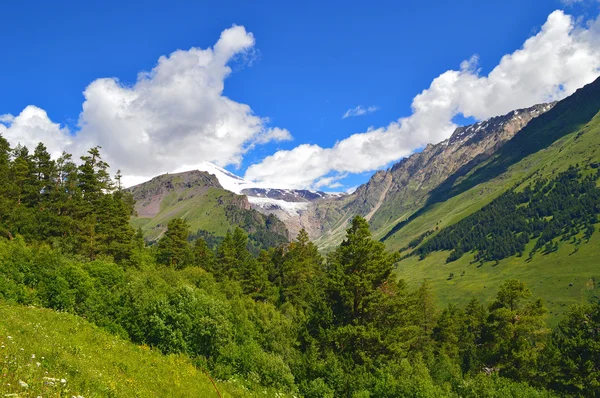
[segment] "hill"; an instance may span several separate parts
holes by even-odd
[[[133,195],[137,216],[132,221],[133,226],[142,230],[146,239],[151,242],[157,240],[165,231],[169,220],[177,217],[184,218],[188,223],[193,234],[218,238],[223,237],[229,231],[238,225],[248,233],[251,241],[258,247],[268,247],[280,244],[288,241],[288,233],[283,223],[274,216],[270,215],[266,216],[252,209],[246,196],[238,195],[223,188],[215,175],[196,170],[182,173],[160,175],[147,182],[127,189]]]
[[[0,367],[3,371],[0,377],[0,392],[5,396],[53,396],[98,397],[102,396],[129,397],[167,396],[172,397],[218,397],[216,390],[207,375],[193,365],[189,358],[182,355],[164,355],[145,346],[138,346],[114,336],[79,317],[65,313],[58,313],[51,310],[13,305],[0,300],[0,340],[1,344]],[[230,384],[217,382],[217,388],[222,397],[248,396],[248,393]]]
[[[313,209],[314,216],[322,221],[321,230],[315,234],[317,244],[326,250],[338,244],[342,239],[349,220],[357,214],[365,217],[370,223],[372,231],[376,237],[382,237],[398,222],[406,218],[426,203],[430,193],[448,178],[459,171],[463,172],[467,166],[472,167],[488,158],[507,142],[530,121],[551,109],[555,103],[538,105],[525,109],[521,109],[468,126],[458,127],[450,138],[434,145],[429,144],[423,150],[404,159],[387,170],[382,170],[375,173],[367,183],[361,186],[351,195],[318,202]]]
[[[533,120],[492,156],[487,161],[467,165],[434,189],[422,208],[396,225],[383,239],[390,250],[418,250],[434,241],[439,234],[473,214],[476,218],[483,211],[483,207],[509,190],[519,191],[554,178],[571,167],[576,167],[585,175],[594,174],[600,159],[600,79],[555,105],[553,109]],[[397,275],[414,285],[428,278],[443,303],[461,302],[467,294],[489,299],[497,285],[506,279],[516,277],[530,286],[534,294],[543,298],[550,310],[550,323],[555,324],[567,305],[600,296],[597,289],[600,273],[597,264],[600,240],[594,233],[588,243],[578,244],[584,233],[582,228],[575,237],[575,242],[555,240],[558,249],[531,257],[515,255],[480,264],[477,250],[470,251],[456,261],[446,262],[450,252],[435,251],[420,261],[418,256],[411,256],[398,263]],[[528,253],[536,246],[539,236],[532,235],[523,252]],[[520,206],[530,206],[525,202]]]

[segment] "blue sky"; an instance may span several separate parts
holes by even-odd
[[[435,78],[450,70],[460,70],[461,63],[476,54],[479,58],[470,66],[475,76],[485,76],[497,66],[503,56],[521,48],[527,39],[538,34],[554,10],[561,9],[585,30],[585,22],[597,18],[599,4],[594,1],[453,1],[325,2],[319,1],[291,2],[113,1],[97,2],[62,1],[7,2],[1,6],[0,45],[3,50],[0,65],[0,114],[17,116],[31,104],[45,111],[57,134],[66,133],[76,137],[83,124],[101,123],[101,116],[81,118],[85,87],[99,78],[115,78],[125,87],[136,84],[138,72],[153,70],[160,56],[167,56],[176,50],[207,49],[214,46],[223,31],[236,24],[253,35],[254,42],[226,61],[233,71],[224,78],[223,96],[250,107],[250,113],[261,118],[261,129],[278,128],[286,130],[294,139],[265,139],[249,141],[234,155],[209,160],[205,154],[196,159],[214,161],[243,176],[250,165],[259,164],[247,176],[268,183],[318,187],[322,189],[346,189],[366,181],[374,169],[382,167],[419,148],[429,140],[439,140],[444,135],[427,134],[420,140],[404,139],[411,144],[395,150],[378,163],[356,158],[361,165],[334,165],[336,156],[353,156],[353,152],[333,152],[313,163],[294,159],[295,152],[281,152],[280,159],[263,160],[281,150],[293,151],[304,143],[327,149],[354,134],[368,132],[371,127],[389,129],[390,124],[412,114],[411,104],[416,95],[429,88]],[[190,165],[189,159],[182,164],[170,161],[144,172],[140,167],[129,167],[127,150],[135,151],[135,145],[129,148],[113,148],[102,142],[107,148],[109,161],[137,178]],[[48,137],[48,132],[37,133],[34,126],[18,130],[12,118],[4,117],[5,132],[13,141],[32,133],[32,139]],[[529,89],[515,105],[527,104],[538,98],[559,98],[570,92],[549,93],[536,86]],[[456,123],[495,115],[508,105],[497,105],[470,111],[467,118],[451,115]],[[293,180],[290,170],[318,169],[327,161],[331,164],[303,180]],[[539,84],[581,83],[568,72]],[[177,153],[177,140],[182,136],[181,146],[189,147],[194,141],[183,132],[172,137],[171,146]],[[359,116],[343,118],[344,113],[358,106],[377,110]],[[88,135],[85,145],[105,133],[98,127]],[[591,64],[584,80],[597,75],[598,65]],[[331,182],[317,186],[318,180],[334,176]],[[66,147],[77,153],[77,145],[72,143]],[[274,175],[271,170],[286,170],[284,174]],[[195,105],[186,100],[177,104]],[[125,129],[113,134],[126,135]],[[419,128],[409,134],[421,134]]]

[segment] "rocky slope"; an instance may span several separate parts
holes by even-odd
[[[400,161],[387,170],[377,171],[367,183],[361,186],[352,194],[346,197],[323,200],[316,203],[305,217],[308,225],[316,225],[317,229],[310,229],[311,235],[321,247],[327,248],[336,244],[342,239],[348,220],[357,214],[364,216],[368,219],[376,236],[381,237],[398,222],[406,218],[423,204],[431,191],[450,176],[458,172],[468,172],[466,165],[472,168],[479,162],[486,159],[524,127],[532,119],[552,109],[555,103],[538,105],[525,109],[521,109],[471,125],[457,128],[450,138],[434,145],[429,144],[422,151]],[[319,226],[307,220],[320,220]]]

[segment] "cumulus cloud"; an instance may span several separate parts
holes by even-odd
[[[255,145],[292,139],[290,132],[282,128],[268,127],[268,119],[257,116],[248,105],[236,102],[223,95],[224,81],[231,72],[230,63],[234,60],[247,61],[255,46],[255,38],[241,26],[234,26],[223,31],[215,45],[208,49],[192,48],[186,51],[180,50],[159,58],[157,64],[150,72],[140,72],[134,85],[125,85],[115,78],[104,78],[93,81],[83,92],[85,98],[78,122],[78,131],[72,137],[66,129],[50,121],[43,110],[29,105],[17,118],[10,115],[2,116],[1,132],[14,144],[18,141],[33,147],[39,140],[78,155],[99,144],[105,157],[114,169],[120,168],[125,176],[125,184],[132,184],[164,172],[169,172],[187,165],[190,169],[206,160],[222,166],[240,163],[244,154]]]
[[[277,186],[302,187],[313,187],[324,177],[375,170],[408,155],[428,143],[439,142],[449,137],[456,127],[452,120],[454,116],[460,114],[480,120],[506,113],[514,109],[531,106],[538,103],[559,100],[571,94],[578,88],[594,80],[600,73],[600,18],[589,22],[584,26],[577,25],[574,18],[561,11],[551,13],[539,32],[525,41],[522,47],[511,54],[504,55],[498,65],[487,75],[480,75],[477,55],[463,62],[458,70],[449,70],[434,79],[429,87],[413,98],[412,105],[412,114],[379,128],[356,134],[337,142],[331,148],[324,148],[317,145],[301,145],[291,150],[279,151],[247,169],[245,178],[270,183]]]
[[[369,106],[365,108],[363,106],[359,105],[354,108],[352,108],[348,109],[342,117],[342,119],[345,119],[349,117],[361,116],[375,112],[379,110],[379,106]]]
[[[46,146],[49,153],[55,157],[59,157],[65,147],[70,145],[72,141],[69,129],[52,122],[45,111],[35,106],[29,105],[19,115],[15,116],[8,114],[0,115],[0,134],[10,142],[14,146],[19,144],[27,147],[32,151],[41,140]]]

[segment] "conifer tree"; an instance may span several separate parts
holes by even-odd
[[[357,215],[352,221],[352,225],[347,231],[347,237],[329,259],[328,272],[334,301],[335,311],[339,320],[346,323],[360,324],[365,315],[365,310],[369,300],[375,291],[384,284],[390,275],[398,255],[386,253],[384,244],[372,239],[368,221]]]
[[[542,317],[546,311],[539,299],[533,302],[525,302],[531,296],[531,292],[522,282],[512,279],[502,284],[495,300],[490,306],[489,315],[486,327],[486,332],[488,363],[498,367],[501,373],[516,380],[530,380],[534,378],[537,360],[545,346],[547,335],[549,331]]]
[[[198,237],[194,243],[193,251],[194,265],[201,267],[207,271],[214,272],[215,262],[216,261],[215,254],[202,237]]]
[[[307,308],[310,303],[318,299],[321,294],[324,287],[323,284],[324,272],[323,259],[317,248],[310,240],[306,231],[302,229],[297,236],[296,241],[291,243],[288,251],[283,258],[282,271],[283,278],[282,283],[282,292],[284,300],[290,302],[303,308]]]
[[[178,269],[184,268],[191,264],[191,248],[187,241],[189,234],[189,227],[185,220],[179,218],[175,218],[169,221],[165,234],[158,240],[157,249],[157,261],[162,264],[168,265]]]

